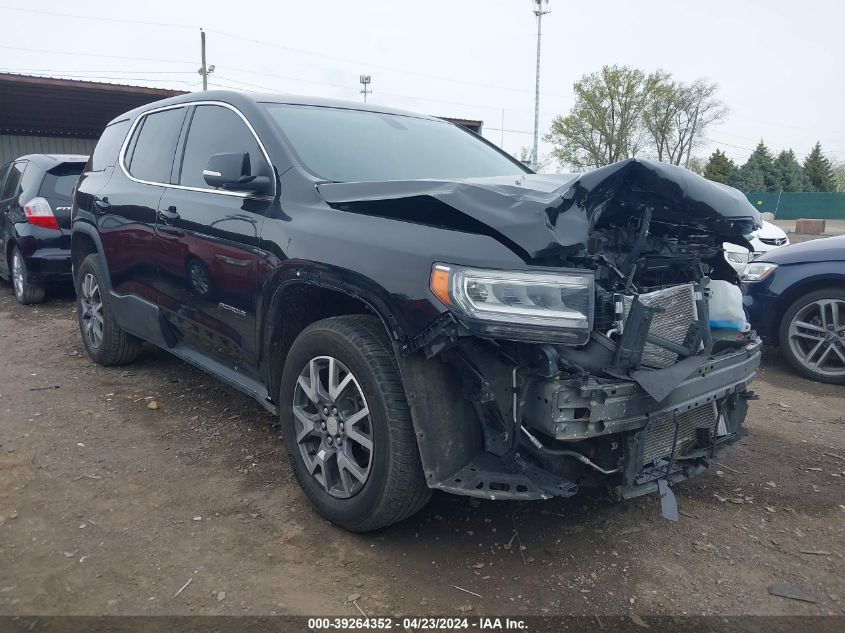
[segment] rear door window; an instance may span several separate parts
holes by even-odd
[[[158,112],[144,116],[132,148],[131,155],[126,157],[125,161],[130,174],[138,179],[156,183],[169,184],[175,151],[185,114],[187,108],[182,107]]]
[[[269,174],[266,162],[254,135],[237,113],[228,108],[212,105],[203,105],[197,107],[191,122],[185,146],[179,184],[196,188],[213,189],[204,181],[203,172],[211,155],[222,153],[249,153],[252,175],[265,175]]]

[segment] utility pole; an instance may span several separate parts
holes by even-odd
[[[197,72],[202,76],[203,86],[203,91],[207,91],[207,81],[208,75],[214,72],[215,67],[214,65],[206,66],[206,35],[203,29],[200,29],[201,33],[201,67]]]
[[[534,128],[532,158],[532,168],[536,171],[538,167],[539,117],[540,87],[541,42],[541,32],[542,16],[551,12],[548,8],[549,0],[531,0],[535,6],[533,12],[537,19],[537,46],[536,69],[535,94]]]
[[[366,105],[367,99],[367,95],[373,92],[367,88],[371,82],[371,75],[360,75],[359,80],[362,85],[362,90],[360,91],[363,96],[363,100]]]

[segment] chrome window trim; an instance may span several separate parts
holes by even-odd
[[[276,196],[276,183],[272,173],[272,162],[264,145],[253,127],[241,111],[230,104],[219,101],[193,101],[151,109],[142,113],[132,123],[120,150],[118,163],[124,175],[131,180],[138,183],[177,189],[245,198],[254,196],[253,192],[241,192],[185,186],[178,184],[164,183],[140,179],[131,175],[125,165],[124,159],[129,144],[139,124],[146,116],[159,112],[181,108],[187,108],[192,106],[209,105],[225,107],[236,113],[245,124],[255,139],[271,171],[274,189],[272,197]],[[188,139],[186,135],[185,144]]]

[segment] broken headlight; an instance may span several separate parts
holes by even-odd
[[[578,271],[508,271],[468,268],[437,263],[432,270],[431,291],[445,304],[461,316],[473,322],[489,335],[506,339],[536,342],[553,342],[573,345],[586,344],[592,329],[594,302],[594,280],[592,272]]]

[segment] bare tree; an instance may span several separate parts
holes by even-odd
[[[689,167],[694,149],[702,143],[705,130],[725,117],[728,111],[726,107],[716,96],[718,86],[714,83],[699,79],[689,84],[676,82],[669,73],[658,71],[648,77],[649,89],[642,119],[643,124],[659,160]]]

